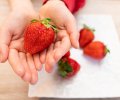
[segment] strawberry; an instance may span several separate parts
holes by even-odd
[[[80,64],[76,61],[74,59],[68,58],[62,58],[58,63],[58,69],[59,75],[63,77],[63,78],[67,77],[71,77],[77,74],[80,69]]]
[[[51,20],[52,19],[46,18],[42,20],[37,20],[35,19],[31,21],[31,22],[26,28],[24,32],[24,49],[31,54],[34,54],[38,52],[42,52],[44,50],[49,47],[50,44],[54,41],[55,35],[55,31],[57,31],[56,27],[50,24]]]
[[[81,48],[83,48],[91,42],[93,41],[94,37],[94,32],[95,30],[94,29],[90,29],[88,26],[84,25],[84,28],[80,31],[79,44]]]
[[[110,52],[104,44],[105,43],[103,43],[99,41],[95,41],[91,43],[86,46],[83,51],[85,55],[89,56],[97,60],[104,58],[108,52]]]
[[[69,58],[70,56],[70,51],[69,51],[62,57],[65,58]]]

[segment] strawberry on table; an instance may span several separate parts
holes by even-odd
[[[103,59],[106,55],[106,54],[110,52],[104,44],[105,43],[103,43],[99,41],[95,41],[93,42],[92,42],[85,47],[83,51],[84,51],[84,54],[97,60]]]
[[[70,51],[69,51],[62,57],[65,58],[65,57],[68,58],[70,57]]]
[[[55,34],[57,30],[58,29],[54,26],[50,24],[51,20],[52,19],[46,18],[42,20],[39,20],[33,19],[31,22],[26,28],[24,32],[24,47],[27,53],[28,51],[30,54],[34,54],[38,52],[41,52],[47,48],[48,48],[51,43],[54,42]]]
[[[62,58],[58,63],[58,72],[60,76],[64,78],[69,77],[71,77],[77,74],[80,69],[80,64],[78,62],[71,58]]]
[[[94,32],[95,30],[88,27],[89,26],[84,25],[84,28],[81,30],[80,31],[79,44],[81,48],[83,48],[91,42],[93,41],[94,37]]]

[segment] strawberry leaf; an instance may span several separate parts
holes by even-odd
[[[38,20],[36,19],[34,19],[30,21],[33,22],[31,23],[38,22]]]
[[[58,31],[58,30],[56,26],[51,24],[52,23],[49,23],[53,21],[49,18],[44,18],[46,19],[42,19],[41,22],[43,24],[48,28],[52,28],[55,32],[56,34]]]
[[[105,54],[110,53],[110,51],[106,46],[105,50]]]
[[[59,75],[63,77],[66,77],[67,76],[67,72],[65,71],[59,70]]]
[[[58,69],[60,76],[64,77],[69,73],[73,71],[72,67],[71,66],[66,59],[62,59],[58,62],[58,66],[59,68]]]
[[[72,72],[72,67],[67,63],[69,62],[65,62],[63,66],[64,66],[64,70],[69,73],[70,72]]]
[[[84,28],[91,30],[93,32],[95,32],[95,29],[93,28],[91,28],[85,24],[84,23]]]
[[[49,22],[53,21],[49,18],[45,18],[45,20],[47,20]]]

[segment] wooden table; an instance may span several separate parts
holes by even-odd
[[[38,100],[38,98],[28,98],[27,94],[28,92],[28,84],[27,84],[24,82],[17,76],[16,75],[13,71],[8,63],[4,63],[6,64],[0,64],[0,100]],[[87,0],[87,3],[83,10],[81,10],[81,14],[108,14],[112,15],[115,23],[116,29],[117,27],[117,31],[119,34],[119,38],[120,36],[120,0]],[[9,6],[6,0],[0,0],[0,25],[2,28],[2,24],[1,24],[5,19],[8,15],[10,11],[9,8]],[[41,0],[34,0],[34,2],[33,3],[36,9],[37,11],[39,7],[39,3],[37,3]],[[113,99],[116,100],[120,100],[118,97],[117,99]]]

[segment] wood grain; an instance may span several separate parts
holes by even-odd
[[[28,98],[27,94],[28,92],[28,84],[22,81],[13,71],[8,63],[8,62],[4,64],[0,64],[0,100],[38,100],[38,98]],[[107,14],[112,15],[114,20],[117,31],[120,38],[120,0],[87,0],[86,6],[81,10],[81,14]],[[9,6],[7,2],[7,0],[0,0],[0,25],[2,28],[2,24],[8,15],[9,15],[10,11]],[[34,4],[36,10],[38,11],[39,5],[40,0],[33,0],[33,4]],[[109,99],[111,100],[120,100],[120,98],[112,98],[114,99]],[[94,99],[97,100],[102,100],[100,99]],[[47,99],[43,99],[41,100],[45,100]],[[80,99],[80,100],[84,100],[83,99]],[[87,100],[88,99],[84,99],[85,100]],[[104,99],[107,100],[109,100],[108,99]],[[53,99],[48,99],[51,100]],[[59,98],[58,100],[60,100]],[[92,100],[91,98],[90,100]]]

